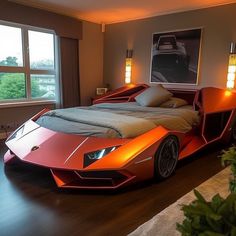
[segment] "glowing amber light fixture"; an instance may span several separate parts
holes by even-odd
[[[132,65],[132,57],[133,51],[131,50],[127,50],[126,53],[125,69],[125,82],[126,84],[130,84],[131,82]]]
[[[234,87],[236,71],[236,45],[235,43],[231,43],[230,46],[229,64],[228,66],[227,83],[227,88],[229,89],[233,89]]]

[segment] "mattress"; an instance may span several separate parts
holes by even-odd
[[[133,138],[154,128],[160,125],[167,129],[176,131],[187,132],[192,129],[192,127],[198,124],[199,120],[198,112],[193,110],[192,106],[185,106],[178,108],[143,107],[134,102],[127,103],[104,103],[86,107],[79,107],[56,110],[46,113],[37,120],[36,123],[45,128],[59,132],[75,134],[80,135],[113,138]]]

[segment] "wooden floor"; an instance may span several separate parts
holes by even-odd
[[[102,235],[126,235],[151,218],[186,193],[190,191],[204,181],[218,172],[222,169],[218,155],[223,146],[219,145],[207,149],[190,158],[179,163],[175,175],[165,181],[158,183],[151,181],[117,192],[93,191],[76,191],[61,190],[57,189],[53,180],[48,170],[26,166],[21,164],[12,166],[4,167],[2,160],[6,148],[1,142],[0,150],[0,235],[22,236],[20,235],[77,235],[82,236],[93,235],[97,236]]]

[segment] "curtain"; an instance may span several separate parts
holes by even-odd
[[[80,105],[80,99],[79,68],[79,46],[78,48],[79,43],[77,39],[73,39],[64,37],[60,37],[60,49],[61,59],[60,57],[61,63],[61,107],[65,108],[67,107],[71,107]]]

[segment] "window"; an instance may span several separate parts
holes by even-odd
[[[0,21],[0,99],[0,103],[7,102],[27,101],[56,100],[57,89],[58,85],[58,74],[56,42],[56,37],[53,31],[22,25],[8,23]]]

